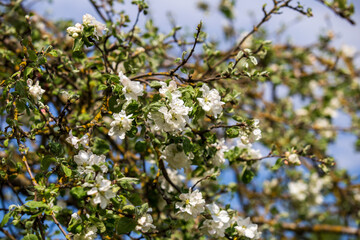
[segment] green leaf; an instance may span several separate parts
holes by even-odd
[[[25,204],[25,205],[29,207],[30,208],[48,208],[48,205],[45,203],[41,201],[30,201]]]
[[[255,176],[254,172],[245,168],[242,174],[241,179],[245,184],[246,184],[250,183],[254,176]]]
[[[140,106],[138,102],[133,100],[126,108],[126,113],[127,115],[134,114],[138,111],[139,111]]]
[[[11,216],[10,217],[11,212],[8,212],[8,213],[4,215],[3,219],[0,224],[0,227],[4,227],[5,225],[9,220]]]
[[[258,64],[257,59],[253,56],[251,56],[249,57],[251,62],[255,65],[257,65]]]
[[[119,234],[125,234],[130,232],[134,230],[137,224],[136,220],[131,218],[125,217],[121,217],[123,218],[119,218],[116,222],[116,232]]]
[[[24,77],[27,79],[29,75],[33,72],[33,68],[31,67],[26,67],[24,71]]]
[[[58,142],[52,141],[50,141],[49,144],[50,151],[56,156],[59,157],[63,156],[64,152],[63,146]]]
[[[186,137],[184,137],[183,140],[183,149],[186,154],[192,151],[192,145],[190,139]]]
[[[227,136],[231,138],[235,138],[239,136],[239,131],[238,127],[231,127],[232,128],[228,128],[226,131]]]
[[[127,136],[131,138],[135,137],[137,133],[137,127],[136,126],[132,126],[132,128],[126,133],[126,137]]]
[[[243,122],[243,118],[239,116],[235,115],[231,117],[233,118],[233,119],[238,122]]]
[[[147,145],[145,141],[140,141],[136,142],[135,146],[135,150],[138,152],[145,152]]]
[[[131,193],[126,197],[133,205],[138,206],[142,204],[142,201],[140,195],[138,193],[134,192],[135,193]]]
[[[118,180],[120,183],[133,183],[137,184],[139,183],[139,179],[138,178],[124,177]]]
[[[70,194],[74,197],[79,200],[82,199],[87,196],[87,192],[85,191],[83,187],[74,187],[70,190]]]
[[[72,170],[63,164],[61,164],[61,167],[66,176],[69,177],[72,175]]]
[[[8,147],[9,139],[6,139],[4,142],[4,146],[7,147]]]
[[[41,160],[41,164],[40,168],[42,171],[46,171],[49,167],[52,162],[56,162],[56,159],[55,158],[48,155],[46,156]]]
[[[109,107],[110,111],[114,112],[112,113],[117,113],[121,111],[122,109],[122,105],[117,102],[117,99],[119,99],[115,96],[111,96],[109,100]]]
[[[105,84],[100,84],[98,88],[98,91],[101,91],[107,89],[107,85]]]
[[[54,49],[50,51],[49,54],[54,57],[58,57],[58,53],[57,50]]]
[[[77,52],[81,51],[84,44],[84,40],[83,42],[82,38],[76,38],[74,41],[73,51],[76,52]]]
[[[35,62],[37,59],[37,55],[35,51],[30,49],[28,49],[29,58],[30,60]]]
[[[47,60],[44,56],[40,56],[37,60],[37,64],[40,65],[42,65],[46,63],[47,61]]]
[[[122,213],[126,214],[133,215],[135,214],[135,210],[136,210],[134,206],[132,205],[127,205],[122,208]]]
[[[110,147],[108,142],[100,138],[96,137],[92,149],[93,152],[98,155],[104,154],[104,155],[106,154],[110,151]]]
[[[149,208],[148,203],[144,203],[144,205],[143,203],[139,209],[138,207],[138,213],[137,215],[141,216],[143,215],[147,212]]]
[[[271,167],[271,170],[275,171],[279,169],[282,165],[283,167],[283,159],[282,158],[278,158],[275,164],[273,164],[275,165]]]
[[[22,239],[25,240],[38,240],[38,237],[36,235],[32,234],[28,234]]]
[[[162,87],[161,83],[158,81],[153,81],[150,83],[150,87],[153,88],[158,89]]]

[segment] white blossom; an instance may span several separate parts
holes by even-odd
[[[313,124],[313,128],[316,128],[314,129],[319,130],[319,133],[326,138],[330,138],[334,136],[335,132],[333,131],[332,130],[332,126],[329,121],[328,119],[324,118],[317,118]]]
[[[92,227],[87,227],[84,231],[87,233],[83,234],[78,234],[74,235],[74,240],[94,240],[97,236],[97,232],[98,230],[96,226],[90,226]]]
[[[78,166],[77,171],[81,174],[90,174],[94,173],[93,165],[97,165],[101,170],[104,174],[105,173],[109,170],[108,169],[105,162],[106,158],[104,154],[99,156],[95,154],[93,154],[89,149],[88,151],[80,150],[78,154],[74,156],[74,160]]]
[[[126,132],[130,130],[132,126],[132,123],[133,119],[131,119],[132,115],[133,114],[128,115],[127,116],[124,110],[123,110],[119,113],[113,113],[114,121],[112,121],[110,125],[111,127],[108,133],[109,136],[114,136],[112,135],[118,136],[120,139],[124,139],[125,137]]]
[[[28,88],[29,86],[29,91],[30,95],[36,99],[36,100],[40,100],[42,96],[45,91],[45,90],[40,87],[39,85],[39,81],[37,81],[35,85],[33,85],[33,81],[30,79],[28,79],[27,82]]]
[[[216,89],[209,90],[211,89],[205,84],[200,88],[200,91],[202,91],[202,98],[197,98],[198,102],[205,112],[209,112],[214,115],[215,119],[220,114],[221,114],[223,108],[222,107],[225,103],[221,101],[221,97]]]
[[[252,148],[252,144],[251,143],[245,144],[243,143],[242,138],[241,140],[237,142],[236,146],[240,149],[244,149],[245,150],[244,153],[245,156],[250,159],[257,159],[262,157],[262,155],[259,149],[256,149],[256,150]]]
[[[192,218],[195,218],[202,213],[205,209],[205,201],[202,196],[201,191],[200,193],[198,189],[192,192],[190,188],[188,193],[184,193],[180,194],[179,199],[180,197],[181,202],[177,202],[175,205],[176,209],[179,209],[180,211],[179,213],[183,216],[185,220],[188,220]]]
[[[290,182],[288,185],[290,196],[291,194],[291,197],[299,201],[304,201],[306,198],[308,190],[308,186],[307,185],[303,180],[301,180],[294,182]]]
[[[103,24],[96,20],[93,16],[89,14],[85,14],[84,16],[83,14],[83,24],[86,26],[93,26],[94,28],[94,35],[98,38],[102,36],[103,36],[103,30],[108,31],[105,24]]]
[[[359,203],[360,203],[360,189],[356,189],[356,188],[352,190],[354,198],[355,201]]]
[[[240,138],[243,144],[248,144],[253,143],[256,141],[260,140],[262,137],[262,133],[259,127],[259,121],[258,119],[254,119],[254,122],[252,126],[253,128],[251,132],[250,133],[246,132],[241,132],[240,134]]]
[[[352,46],[346,45],[342,45],[341,47],[341,51],[344,55],[345,57],[352,58],[354,57],[356,52],[356,48]]]
[[[122,83],[123,87],[122,91],[123,91],[124,94],[127,101],[135,100],[139,100],[138,99],[139,96],[143,96],[144,92],[144,89],[140,82],[135,81],[131,81],[129,78],[124,75],[122,71],[119,72],[120,82]]]
[[[263,189],[264,193],[269,195],[270,194],[271,194],[278,185],[279,183],[277,178],[273,178],[271,181],[267,180],[266,179],[263,183]]]
[[[217,143],[211,145],[214,147],[216,147],[217,150],[214,157],[211,158],[211,161],[214,165],[219,167],[220,166],[225,163],[225,159],[224,152],[228,149],[226,145],[225,146],[225,141],[226,140],[222,139]]]
[[[84,147],[86,148],[90,148],[88,146],[89,140],[89,136],[87,134],[83,135],[84,136],[80,138],[80,139],[72,135],[72,130],[70,130],[69,135],[68,139],[67,137],[66,140],[66,141],[72,145],[77,149],[78,149],[79,143]]]
[[[223,222],[211,220],[212,219],[208,219],[203,222],[202,230],[206,233],[204,234],[212,235],[210,236],[217,238],[226,236],[225,235],[225,230],[229,227],[228,225],[223,223]]]
[[[77,221],[81,221],[82,220],[80,216],[76,213],[73,213],[71,216],[71,218]]]
[[[191,160],[190,162],[190,157],[186,155],[184,151],[178,149],[179,146],[177,144],[173,143],[165,147],[165,148],[162,152],[161,158],[168,162],[169,167],[173,169],[175,169],[186,168],[190,166]]]
[[[166,96],[167,93],[171,93],[176,91],[177,90],[177,86],[176,81],[172,80],[171,82],[170,80],[168,87],[167,84],[164,82],[160,82],[161,86],[162,86],[159,90],[160,94],[163,94],[161,95]]]
[[[173,92],[171,101],[169,104],[169,108],[165,106],[160,107],[159,112],[151,112],[148,117],[153,120],[155,124],[151,127],[156,131],[160,130],[167,132],[176,132],[184,130],[186,126],[186,124],[189,119],[188,115],[192,109],[192,108],[184,105],[184,101],[179,98],[180,97],[177,92]]]
[[[225,224],[229,223],[230,219],[229,215],[226,210],[221,210],[219,206],[215,203],[211,203],[213,204],[207,204],[206,206],[209,210],[214,221],[219,222],[223,222]]]
[[[290,154],[288,157],[288,161],[292,164],[301,165],[301,162],[299,156],[297,154],[293,153],[294,154]]]
[[[151,215],[148,212],[138,219],[136,229],[138,231],[144,232],[148,232],[151,229],[155,229],[156,227],[151,223],[153,223],[153,219]],[[151,211],[151,207],[149,210]]]
[[[318,205],[322,203],[324,199],[322,195],[321,191],[325,188],[331,187],[332,183],[331,182],[331,177],[327,176],[320,178],[317,173],[313,173],[308,180],[308,182],[304,182],[303,180],[299,180],[295,182],[290,182],[288,185],[290,195],[294,200],[299,201],[303,201],[306,199]]]
[[[83,27],[80,23],[76,23],[75,26],[72,26],[67,28],[67,32],[71,37],[75,38],[79,37],[79,36],[82,32],[83,31]]]
[[[295,115],[299,117],[304,117],[308,115],[309,113],[307,109],[303,108],[298,108],[300,109],[295,110]]]
[[[100,204],[101,209],[105,209],[106,207],[109,203],[111,198],[115,197],[115,193],[112,190],[111,185],[111,181],[106,179],[101,175],[97,175],[96,180],[95,178],[96,184],[86,183],[82,186],[87,187],[91,187],[91,189],[86,193],[89,195],[95,195],[92,199],[92,203],[95,205]]]
[[[261,235],[261,232],[258,232],[258,228],[257,224],[253,224],[250,220],[249,216],[248,218],[244,219],[240,218],[237,219],[237,226],[235,226],[236,231],[238,232],[240,236],[244,236],[250,239],[260,239]]]
[[[267,180],[266,179],[263,183],[263,189],[264,193],[270,195],[278,185],[279,183],[279,182],[277,178],[273,178],[271,181]]]
[[[328,176],[325,176],[321,178],[319,177],[317,173],[314,173],[310,176],[308,188],[310,194],[314,200],[315,204],[320,204],[322,203],[324,199],[322,194],[321,192],[325,187],[329,187],[332,185],[331,180],[332,179]]]

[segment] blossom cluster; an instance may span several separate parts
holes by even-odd
[[[252,129],[247,131],[242,131],[240,135],[241,135],[240,138],[243,144],[246,144],[253,143],[256,141],[260,140],[262,136],[261,129],[260,131],[259,125],[260,121],[258,119],[254,119],[254,121],[252,125]]]
[[[317,173],[313,173],[310,177],[307,182],[301,179],[297,181],[295,181],[289,182],[288,187],[290,196],[296,201],[302,202],[303,201],[313,202],[318,205],[323,203],[324,198],[321,192],[325,188],[329,188],[331,185],[331,180],[329,176],[327,176],[320,178]]]
[[[42,96],[45,91],[44,88],[43,90],[39,84],[39,82],[38,80],[34,86],[33,81],[32,79],[28,79],[27,82],[27,84],[29,88],[29,92],[32,97],[37,101],[39,101],[40,100]]]
[[[175,81],[171,81],[168,86],[165,82],[161,82],[162,87],[159,90],[160,94],[164,97],[166,102],[167,102],[167,106],[161,106],[157,112],[150,112],[148,117],[152,120],[151,126],[154,131],[159,131],[159,130],[171,133],[179,132],[184,130],[189,119],[189,114],[193,108],[185,106],[184,102],[181,98],[181,92],[177,89],[177,85]]]
[[[252,223],[249,218],[244,219],[235,215],[231,217],[227,211],[219,207],[216,203],[206,204],[201,194],[198,190],[192,191],[192,189],[189,189],[189,193],[184,193],[180,194],[179,198],[181,201],[176,203],[175,207],[179,210],[179,214],[186,220],[190,219],[195,218],[205,211],[207,208],[210,213],[211,218],[207,218],[203,223],[201,228],[204,233],[213,237],[217,238],[225,236],[225,231],[233,226],[236,231],[236,235],[240,237],[245,237],[248,239],[259,239],[261,236],[261,232],[258,231],[258,226]]]
[[[84,29],[84,27],[92,27],[94,28],[93,33],[96,38],[99,39],[99,37],[103,36],[103,32],[108,30],[106,27],[106,25],[101,23],[95,19],[96,18],[89,14],[84,14],[82,20],[83,20],[83,24],[77,23],[73,26],[67,28],[67,33],[73,38],[78,38],[82,33]]]

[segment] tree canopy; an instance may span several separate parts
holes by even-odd
[[[20,0],[0,1],[0,114],[0,208],[0,238],[9,239],[267,239],[359,239],[360,199],[359,178],[336,166],[337,160],[327,152],[340,133],[345,132],[358,138],[355,149],[360,147],[360,72],[356,60],[357,50],[348,46],[337,48],[333,46],[334,33],[324,32],[315,43],[304,46],[269,41],[265,26],[273,17],[286,11],[311,18],[315,13],[301,1],[287,0],[273,0],[260,7],[263,15],[247,32],[240,32],[232,23],[225,28],[223,41],[211,41],[203,30],[207,22],[200,22],[190,35],[174,22],[171,32],[161,32],[148,15],[149,8],[146,0],[135,0],[131,2],[138,10],[134,19],[130,18],[122,0],[89,0],[98,15],[84,14],[80,23],[63,20],[50,20],[25,7],[32,1]],[[317,0],[329,12],[338,16],[338,20],[353,24],[354,6],[345,0]],[[242,1],[222,0],[217,2],[219,12],[231,23],[236,17],[236,10]],[[339,114],[348,116],[352,123],[346,127],[337,126],[333,121]],[[206,12],[210,1],[198,1],[198,7]],[[143,27],[139,23],[139,18],[147,18]],[[266,149],[267,154],[261,154],[259,147]]]

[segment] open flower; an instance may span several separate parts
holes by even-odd
[[[84,16],[83,14],[83,24],[86,26],[93,26],[94,28],[94,34],[98,40],[99,38],[99,37],[103,36],[103,31],[107,31],[109,29],[107,29],[105,24],[103,24],[95,19],[96,18],[89,14],[85,14]]]
[[[97,236],[97,232],[98,230],[96,226],[90,226],[92,227],[88,227],[84,230],[82,231],[85,231],[85,234],[78,234],[74,235],[74,240],[94,240]]]
[[[217,238],[226,236],[225,235],[225,231],[229,226],[228,224],[224,224],[223,222],[211,220],[212,219],[208,219],[206,220],[205,220],[201,229],[206,233],[204,234],[212,235],[210,236]]]
[[[221,114],[223,108],[222,107],[225,103],[221,101],[221,98],[218,91],[215,89],[210,90],[210,88],[205,84],[201,87],[200,91],[202,91],[202,98],[197,98],[198,102],[205,112],[209,112],[215,116],[216,119],[219,114]]]
[[[148,212],[138,219],[137,223],[136,230],[143,232],[147,232],[151,229],[155,229],[156,227],[151,223],[153,223],[153,219],[151,215]],[[147,211],[151,212],[151,208]]]
[[[77,149],[78,149],[79,143],[85,147],[85,148],[89,148],[88,146],[89,140],[89,136],[87,134],[83,135],[84,136],[80,138],[80,139],[72,135],[72,130],[70,130],[69,135],[68,139],[67,137],[66,140],[66,141],[72,145]]]
[[[132,81],[126,76],[124,75],[122,71],[119,72],[120,82],[122,83],[123,87],[122,91],[123,91],[124,94],[127,101],[135,100],[139,100],[138,99],[139,96],[143,96],[144,92],[143,93],[144,89],[140,82]]]
[[[224,152],[228,149],[226,145],[225,146],[225,141],[226,140],[222,139],[217,143],[211,145],[214,147],[216,147],[217,150],[215,154],[211,159],[211,161],[214,165],[219,167],[223,164],[225,163],[225,159]]]
[[[201,191],[200,193],[198,189],[192,192],[190,188],[188,193],[183,193],[178,197],[183,201],[175,203],[175,207],[180,210],[180,214],[184,217],[185,220],[189,220],[190,218],[194,218],[201,214],[205,209],[205,201],[202,196]]]
[[[167,161],[169,165],[169,167],[173,169],[177,169],[189,167],[190,163],[190,159],[189,158],[184,152],[184,151],[178,149],[178,145],[173,143],[169,145],[163,150],[161,158]]]
[[[127,115],[126,114],[124,110],[123,110],[119,113],[114,113],[113,116],[115,120],[110,124],[111,128],[109,131],[108,135],[111,136],[116,135],[114,136],[118,136],[120,139],[124,139],[125,137],[126,132],[130,130],[132,126],[132,123],[133,119],[131,119],[132,115],[133,114]]]
[[[241,218],[237,219],[237,226],[235,226],[235,228],[239,234],[240,236],[244,236],[250,239],[259,239],[261,236],[261,232],[257,232],[258,228],[257,224],[253,224],[250,220],[249,216],[248,218],[244,219]]]
[[[299,165],[301,165],[301,162],[299,156],[297,154],[293,153],[294,154],[290,154],[288,157],[288,161],[292,164]]]
[[[78,154],[74,156],[74,160],[78,166],[77,171],[81,174],[90,174],[94,173],[94,170],[93,165],[97,166],[101,169],[102,173],[106,173],[108,170],[108,168],[105,161],[106,159],[105,155],[101,155],[99,156],[95,154],[93,154],[89,149],[88,151],[80,150]]]
[[[215,203],[211,203],[213,204],[207,204],[206,206],[209,210],[214,221],[226,223],[229,223],[230,219],[229,215],[228,215],[227,211],[223,210],[220,210],[219,206]]]
[[[189,114],[193,108],[185,106],[184,101],[180,98],[181,94],[177,91],[171,92],[171,100],[169,104],[169,107],[163,106],[156,112],[151,112],[148,117],[153,120],[154,124],[152,128],[156,131],[159,130],[167,132],[176,132],[184,130],[189,119],[188,113]]]
[[[27,82],[27,84],[29,88],[29,92],[32,97],[38,101],[40,100],[42,96],[45,91],[45,90],[40,87],[39,85],[39,81],[37,81],[35,85],[33,85],[33,81],[30,79],[28,79]]]
[[[109,203],[111,198],[115,197],[115,193],[112,190],[111,185],[111,181],[106,179],[101,175],[98,175],[95,180],[96,181],[94,184],[88,183],[86,183],[82,186],[87,187],[91,187],[91,189],[86,194],[95,196],[92,199],[92,203],[96,205],[99,204],[102,209],[105,209],[106,207]]]

